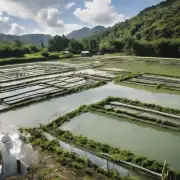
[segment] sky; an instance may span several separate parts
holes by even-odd
[[[40,33],[45,34],[56,35],[67,34],[71,32],[82,28],[87,27],[91,28],[97,25],[101,25],[106,27],[110,27],[119,22],[124,21],[138,14],[142,9],[156,4],[164,0],[0,0],[0,33],[15,35],[32,34]]]

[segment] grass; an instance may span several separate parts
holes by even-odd
[[[127,71],[129,71],[133,73],[153,73],[157,74],[166,75],[180,76],[179,66],[175,65],[168,65],[156,63],[151,63],[146,61],[142,61],[138,59],[138,60],[133,59],[131,60],[121,58],[117,58],[115,59],[109,59],[104,61],[105,63],[104,69],[105,68],[116,68],[123,69]]]
[[[108,97],[108,98],[103,100],[103,101],[87,106],[82,106],[75,110],[63,116],[61,116],[47,125],[41,126],[41,127],[45,132],[49,133],[57,138],[66,142],[74,145],[80,148],[83,148],[99,156],[101,156],[103,152],[111,155],[109,159],[118,164],[118,163],[122,164],[121,160],[122,160],[136,164],[141,166],[158,173],[161,173],[162,169],[162,163],[160,163],[155,160],[150,160],[145,157],[138,156],[129,151],[124,150],[112,147],[107,144],[105,144],[94,141],[82,136],[76,136],[72,134],[72,133],[68,131],[64,131],[58,128],[63,124],[63,123],[68,122],[73,118],[83,113],[87,112],[93,108],[97,109],[102,107],[106,104],[111,101],[117,101],[135,105],[142,107],[146,107],[164,112],[171,112],[175,114],[179,113],[180,111],[178,110],[173,109],[165,108],[151,104],[142,103],[138,101],[133,101],[126,99],[119,98],[113,97]],[[115,111],[114,115],[116,115],[121,111]],[[104,110],[108,115],[109,111],[105,110]],[[31,129],[30,130],[34,135],[33,131],[35,130]],[[149,118],[149,121],[153,120],[154,121],[153,119]]]
[[[22,63],[35,62],[43,61],[47,61],[47,58],[46,58],[42,56],[30,56],[32,57],[28,57],[16,58],[12,58],[0,59],[0,65],[14,64],[18,63]]]
[[[107,54],[103,56],[96,56],[96,58],[95,59],[83,58],[80,57],[80,58],[77,57],[72,59],[66,60],[63,61],[74,64],[94,63],[98,61],[103,63],[105,64],[103,68],[116,68],[123,69],[130,72],[135,73],[151,73],[165,75],[180,76],[179,66],[176,64],[162,64],[158,62],[162,60],[165,62],[166,61],[172,61],[169,59],[154,58],[152,59],[151,57],[142,59],[144,58],[142,56],[141,58],[134,56],[130,56],[124,57],[123,54],[118,54]],[[119,56],[121,55],[122,57],[116,57],[114,56]],[[109,55],[109,59],[108,57]]]
[[[65,62],[75,64],[84,64],[95,63],[95,60],[90,58],[79,57],[75,56],[74,58],[70,59],[65,59],[60,62]]]
[[[101,179],[106,179],[106,177],[110,179],[123,180],[129,180],[132,178],[120,178],[118,173],[115,171],[111,171],[111,170],[107,172],[96,165],[91,163],[87,158],[81,158],[74,153],[69,152],[64,150],[59,146],[59,142],[56,140],[49,141],[44,135],[42,131],[38,129],[30,129],[25,131],[29,132],[32,136],[28,140],[32,143],[33,147],[39,150],[46,156],[48,156],[52,158],[56,164],[63,166],[76,172],[79,176],[85,174],[83,175],[91,174],[91,176],[94,174],[98,174],[102,176]],[[49,173],[48,169],[40,173],[44,176],[45,174],[45,176]],[[81,179],[80,177],[77,179]]]
[[[180,91],[176,90],[171,90],[163,88],[157,89],[157,88],[144,85],[130,84],[129,84],[125,82],[115,82],[115,84],[128,87],[137,89],[142,90],[143,90],[153,93],[164,93],[171,94],[180,95]]]
[[[141,102],[135,101],[131,101],[126,99],[122,99],[109,97],[109,98],[106,99],[98,103],[92,105],[86,106],[82,106],[78,109],[69,113],[64,116],[58,118],[46,126],[42,126],[43,130],[64,141],[77,145],[78,147],[82,147],[94,153],[100,154],[100,152],[111,154],[113,159],[110,159],[118,163],[120,159],[121,160],[124,160],[141,166],[153,171],[158,172],[160,173],[162,169],[162,164],[159,163],[153,160],[148,160],[148,159],[144,157],[140,161],[140,157],[128,151],[124,151],[121,149],[114,148],[106,144],[104,144],[90,140],[85,137],[81,136],[74,136],[71,132],[67,131],[63,131],[58,128],[59,127],[63,124],[63,123],[68,122],[73,118],[92,109],[93,108],[101,108],[105,104],[110,101],[108,100],[126,101],[128,103],[136,104],[140,106],[145,105],[152,108],[153,109],[159,109],[162,111],[167,111],[165,110],[176,112],[176,110],[174,110],[166,108],[165,109],[161,107],[149,104],[139,103]],[[160,122],[159,122],[155,119],[149,118],[144,120],[147,121],[152,122],[150,121],[157,123],[156,127],[157,126],[158,128]],[[112,111],[114,115],[118,116],[119,111]],[[165,124],[173,127],[177,125],[166,122],[168,124]],[[145,117],[134,114],[135,117],[145,118]],[[104,110],[108,115],[109,111],[105,110]],[[135,161],[135,159],[138,159],[138,162]]]
[[[71,54],[67,54],[69,55],[59,52],[57,52],[49,53],[48,57],[43,56],[41,51],[33,54],[25,54],[24,57],[14,57],[10,58],[0,59],[0,65],[4,65],[11,64],[21,63],[36,62],[41,61],[54,60],[68,58],[66,59],[73,57],[73,55]]]

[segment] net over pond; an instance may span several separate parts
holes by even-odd
[[[19,125],[23,126],[27,125],[31,127],[33,125],[37,124],[37,120],[39,123],[46,122],[46,124],[48,119],[53,120],[62,113],[75,109],[80,106],[97,102],[109,96],[117,96],[134,100],[138,100],[143,102],[157,104],[166,107],[180,109],[179,102],[180,104],[180,96],[176,95],[157,93],[153,93],[142,90],[138,90],[134,88],[131,88],[123,86],[116,85],[112,83],[110,83],[101,87],[78,93],[72,94],[67,96],[56,98],[50,99],[52,100],[42,102],[24,107],[4,113],[0,114],[0,120],[6,124],[18,126]]]
[[[136,123],[132,121],[127,121],[123,119],[117,118],[113,116],[105,115],[101,113],[96,114],[92,113],[86,113],[72,119],[70,122],[63,124],[61,129],[70,131],[76,135],[82,135],[87,137],[98,142],[106,143],[114,147],[120,148],[125,150],[129,150],[136,154],[140,156],[144,156],[150,159],[154,159],[161,162],[165,160],[170,164],[170,166],[176,170],[180,171],[180,160],[179,162],[180,154],[180,133],[166,130],[153,126],[147,125],[143,123]]]

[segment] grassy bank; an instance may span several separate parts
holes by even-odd
[[[131,180],[131,178],[130,177],[120,178],[118,173],[115,171],[108,171],[108,172],[102,169],[96,165],[92,164],[88,159],[79,157],[74,153],[69,152],[65,151],[59,146],[59,142],[55,140],[50,141],[44,136],[42,131],[37,129],[32,129],[27,131],[31,134],[31,137],[29,139],[33,146],[35,148],[39,150],[44,153],[44,155],[52,157],[56,163],[62,165],[60,166],[65,166],[71,169],[72,169],[72,171],[82,172],[92,176],[91,172],[100,174],[104,176],[104,178],[102,177],[100,178],[106,179],[106,176],[108,179],[125,180]],[[24,140],[26,141],[25,137]]]
[[[162,172],[163,163],[158,162],[155,160],[151,160],[145,157],[139,156],[129,151],[124,150],[112,147],[107,144],[104,144],[90,140],[88,138],[81,136],[76,136],[72,134],[72,133],[68,131],[64,131],[58,128],[62,125],[62,124],[69,121],[73,118],[83,113],[87,112],[93,108],[97,108],[101,107],[111,100],[117,100],[119,99],[110,97],[98,103],[87,106],[82,106],[76,110],[69,113],[64,116],[58,118],[49,124],[45,126],[42,125],[41,128],[48,133],[55,137],[68,143],[76,145],[77,147],[81,147],[84,148],[89,151],[101,156],[103,154],[101,153],[106,153],[110,155],[110,160],[118,164],[118,163],[121,164],[121,160],[123,160],[140,166],[155,172],[160,173]],[[150,118],[145,119],[145,117],[143,118],[147,121],[156,121],[157,125],[158,126],[159,126],[161,122],[150,117]],[[121,111],[116,112],[113,112],[113,115],[118,116],[119,112],[121,113]],[[105,110],[103,111],[112,114],[110,111]],[[153,107],[157,107],[149,104],[144,104]],[[166,109],[170,109],[168,108],[162,108],[163,112]],[[143,117],[137,115],[138,119]],[[125,99],[124,99],[120,99],[123,101],[124,103]],[[167,125],[173,125],[168,123],[167,123]],[[173,112],[177,112],[174,109]],[[159,106],[158,106],[159,109],[161,107]],[[140,103],[137,102],[136,104]]]
[[[141,57],[141,59],[135,56],[131,56],[133,57],[117,57],[106,59],[99,59],[100,62],[104,62],[105,64],[104,68],[117,68],[134,73],[150,73],[157,74],[157,72],[162,75],[179,76],[180,76],[179,65],[174,64],[170,64],[171,61],[167,64],[160,63],[155,61],[155,63],[153,59],[151,62],[151,58],[143,60]],[[157,58],[160,62],[162,60],[158,58]]]
[[[124,98],[116,97],[109,97],[107,98],[102,101],[98,103],[93,105],[93,106],[99,108],[100,106],[100,108],[109,103],[110,102],[114,101],[127,104],[141,107],[150,109],[162,112],[176,115],[180,115],[180,110],[176,109],[168,108],[164,107],[154,104],[150,104],[141,102],[136,100],[136,101]]]
[[[37,52],[39,53],[29,54],[25,54],[24,57],[14,57],[2,59],[0,59],[0,65],[5,65],[12,64],[23,63],[38,62],[51,60],[55,60],[69,58],[73,57],[73,55],[71,54],[57,53],[59,52],[52,53],[44,54],[41,52]]]
[[[41,56],[35,56],[37,57],[33,56],[35,57],[26,57],[16,58],[12,58],[0,59],[0,65],[5,65],[12,64],[23,63],[38,62],[45,61],[49,60],[45,57]]]
[[[131,84],[124,82],[115,82],[116,85],[119,85],[132,88],[136,88],[135,89],[147,91],[153,93],[164,93],[171,94],[180,95],[180,91],[176,90],[163,89],[163,88],[158,89],[152,86],[141,85],[135,84]]]
[[[103,113],[108,115],[108,114],[116,117],[125,118],[126,120],[140,122],[145,123],[150,125],[154,125],[154,126],[171,130],[175,131],[174,130],[180,131],[180,125],[178,124],[167,121],[164,121],[150,117],[137,114],[133,113],[131,113],[119,110],[115,110],[112,108],[107,110],[104,108],[98,109],[100,108],[91,108],[93,112],[98,112]]]
[[[110,160],[118,164],[118,163],[121,164],[121,160],[122,160],[139,165],[143,167],[158,173],[161,173],[163,165],[160,163],[154,160],[150,160],[145,157],[141,157],[136,155],[129,151],[122,150],[117,148],[114,148],[106,144],[99,143],[82,136],[74,136],[71,132],[67,131],[60,130],[58,127],[62,125],[62,124],[71,120],[72,118],[77,116],[88,111],[90,106],[81,106],[80,108],[70,113],[69,113],[62,117],[60,117],[55,120],[51,123],[46,126],[42,126],[42,129],[48,133],[49,133],[59,139],[75,145],[86,149],[91,152],[92,152],[98,155],[102,155],[102,153],[106,153],[110,155]]]

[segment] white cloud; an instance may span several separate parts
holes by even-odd
[[[85,9],[78,8],[74,11],[74,15],[82,21],[89,24],[94,25],[102,25],[108,27],[106,26],[111,26],[118,22],[121,22],[127,19],[127,17],[126,17],[122,14],[117,13],[114,7],[111,3],[111,0],[93,0],[91,1],[85,1]]]
[[[74,2],[69,2],[65,7],[66,9],[70,9],[76,5],[76,3]]]
[[[25,33],[25,28],[17,24],[12,22],[12,20],[8,17],[6,17],[0,16],[0,32],[2,33],[16,35],[20,35]]]
[[[75,5],[73,2],[67,4],[67,1],[68,0],[29,0],[31,1],[23,0],[0,0],[0,12],[4,12],[11,16],[12,16],[24,19],[31,19],[38,23],[39,27],[38,27],[30,32],[29,28],[27,31],[24,27],[23,27],[19,25],[16,23],[12,22],[8,24],[8,22],[6,30],[2,32],[4,33],[17,34],[21,34],[26,31],[26,32],[33,33],[42,33],[54,35],[57,34],[66,34],[72,31],[77,29],[82,28],[82,26],[77,24],[65,24],[63,20],[62,20],[60,16],[61,14],[59,9],[64,7],[67,5],[69,5],[66,7],[70,8]],[[3,26],[7,25],[3,21]]]
[[[31,10],[22,5],[21,3],[17,1],[5,0],[0,0],[0,10],[1,12],[5,12],[9,15],[22,18],[22,19],[33,18],[34,16],[34,15]]]
[[[4,17],[0,16],[0,32],[2,33],[6,33],[10,28],[10,21],[9,17]]]
[[[58,9],[54,8],[49,8],[47,9],[41,9],[38,13],[36,18],[37,22],[41,25],[39,26],[46,27],[50,27],[59,28],[64,27],[64,22],[58,18],[60,13],[60,11]]]
[[[25,28],[24,27],[17,24],[16,23],[12,23],[11,25],[11,29],[9,30],[7,34],[16,35],[21,35],[25,33]]]
[[[47,9],[41,9],[38,13],[36,19],[40,26],[40,28],[33,31],[32,33],[39,33],[55,35],[58,34],[67,34],[75,30],[82,28],[82,26],[77,24],[65,24],[60,18],[60,11],[58,9],[54,8],[49,8]]]
[[[55,35],[59,34],[59,35],[63,34],[66,35],[71,32],[75,30],[81,29],[83,26],[76,24],[64,24],[64,27],[62,28],[50,28],[52,27],[42,28],[42,27],[38,29],[36,29],[31,33],[34,34],[40,34],[38,33],[42,34],[46,34]]]

